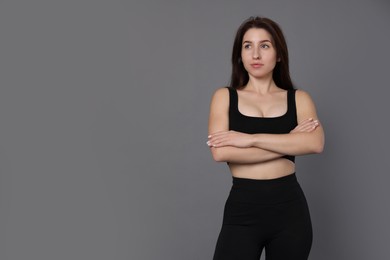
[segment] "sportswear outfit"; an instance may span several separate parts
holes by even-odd
[[[216,245],[213,260],[259,260],[264,247],[267,260],[307,260],[312,244],[312,226],[307,201],[295,174],[293,173],[284,177],[263,180],[233,177],[231,189],[224,208],[222,227]],[[268,133],[279,134],[288,133],[297,126],[297,120],[295,98],[295,90],[287,90],[287,111],[284,115],[276,117],[254,117],[241,114],[238,109],[238,97],[237,90],[228,86],[230,102],[229,107],[229,129],[249,134],[262,133]],[[283,157],[294,162],[296,157],[287,155]]]

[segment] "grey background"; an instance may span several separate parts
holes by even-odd
[[[231,177],[226,164],[214,162],[206,144],[209,103],[215,89],[228,84],[230,73],[230,57],[234,34],[240,23],[251,15],[263,15],[276,20],[282,27],[289,45],[292,77],[297,87],[308,91],[314,99],[326,133],[326,147],[322,155],[297,157],[297,174],[310,206],[314,231],[311,260],[340,259],[390,259],[388,244],[390,234],[389,173],[389,122],[388,118],[390,38],[388,31],[390,24],[390,3],[384,1],[104,1],[0,1],[0,260],[38,259],[126,259],[143,260],[166,259],[211,259],[222,222],[222,210],[231,185]]]

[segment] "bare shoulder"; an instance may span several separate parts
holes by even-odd
[[[296,102],[296,106],[297,110],[298,120],[299,121],[309,118],[317,118],[316,110],[315,105],[309,93],[303,90],[296,90],[296,98],[295,96]]]
[[[296,91],[296,95],[295,99],[296,99],[297,106],[303,107],[308,106],[314,106],[314,103],[311,97],[308,92],[307,92],[303,90],[297,89]]]
[[[228,122],[229,122],[228,114],[229,106],[229,91],[225,86],[220,88],[216,89],[212,97],[210,107],[209,124],[209,128],[208,130],[209,134],[215,133],[221,131],[227,131],[229,128]]]
[[[221,106],[227,106],[225,105],[229,103],[229,90],[225,87],[221,87],[217,89],[216,89],[212,97],[212,101],[211,102],[216,105]]]
[[[312,100],[311,97],[308,92],[305,91],[300,89],[297,89],[296,92],[296,99],[302,101]]]
[[[213,100],[214,98],[219,99],[228,99],[229,97],[229,89],[228,91],[227,87],[219,87],[221,88],[217,88],[214,92],[213,96]]]

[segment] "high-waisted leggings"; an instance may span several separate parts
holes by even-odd
[[[274,179],[265,180],[261,180],[233,177],[233,184],[224,209],[222,227],[216,245],[213,260],[259,260],[264,247],[266,260],[307,260],[312,244],[312,226],[307,201],[294,172],[293,174]]]

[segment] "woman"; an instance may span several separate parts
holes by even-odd
[[[258,260],[264,247],[267,260],[303,260],[308,258],[312,243],[312,228],[308,206],[303,192],[295,175],[295,156],[322,152],[324,144],[324,135],[322,127],[317,118],[315,106],[309,95],[301,90],[295,90],[290,78],[287,46],[282,31],[275,22],[267,18],[251,17],[240,26],[235,37],[232,56],[232,73],[230,86],[217,89],[212,98],[210,108],[208,144],[215,162],[227,162],[233,176],[233,184],[225,205],[222,228],[215,249],[214,260]]]

